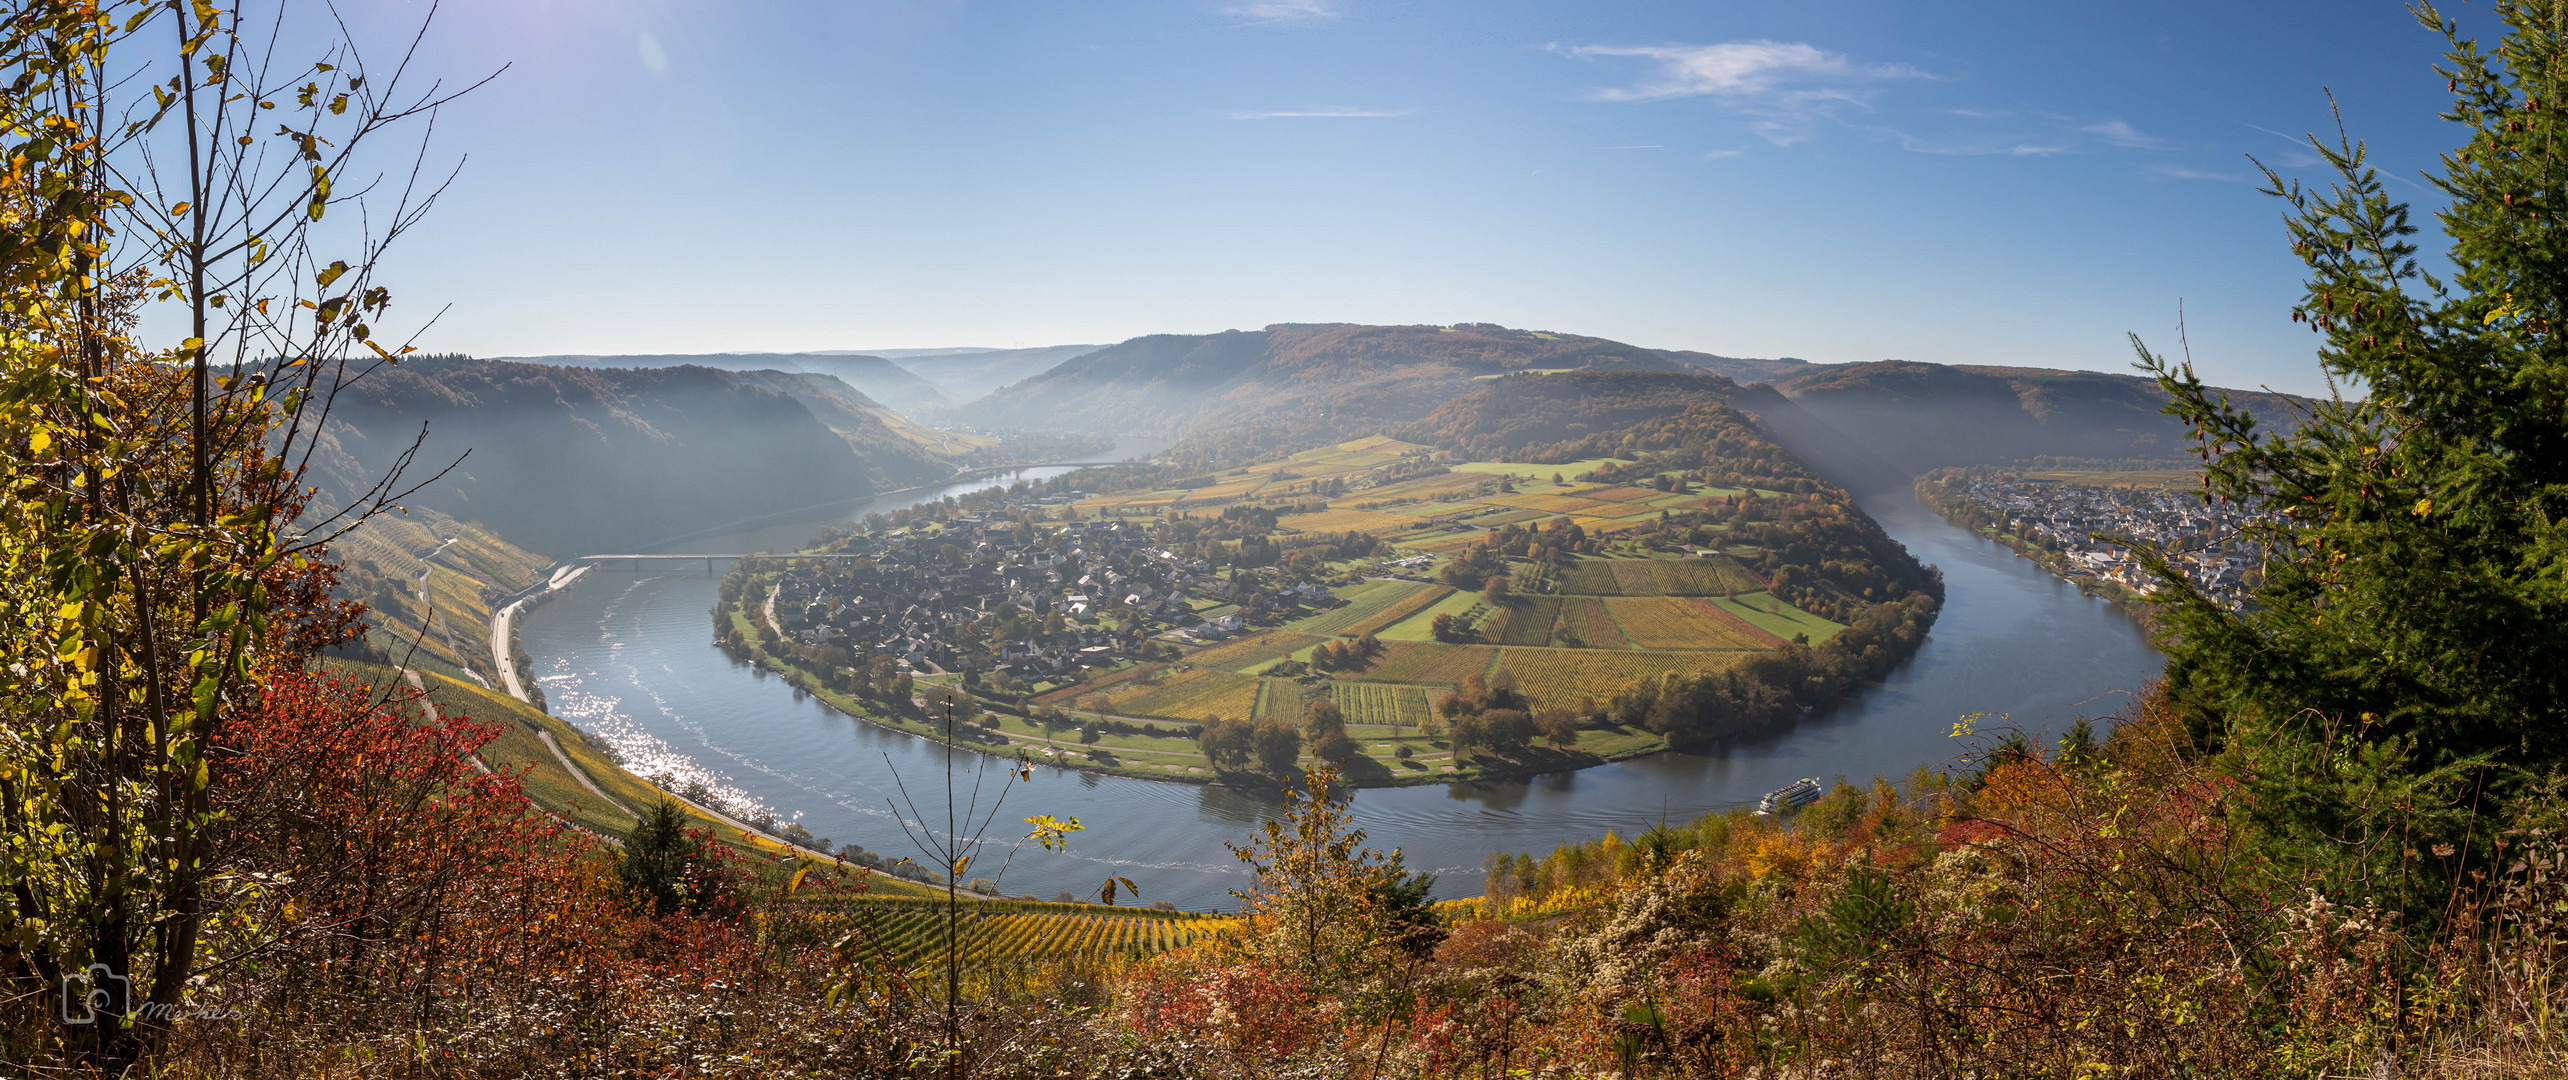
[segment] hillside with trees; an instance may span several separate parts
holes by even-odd
[[[1816,370],[1777,382],[1776,388],[1838,437],[1913,476],[1933,468],[2030,460],[2037,457],[2167,460],[2185,454],[2188,425],[2163,414],[2164,394],[2152,380],[2136,376],[2094,372],[1882,361]],[[2274,423],[2288,425],[2308,402],[2265,392],[2226,390],[2235,404]]]
[[[1474,378],[1525,370],[1600,367],[1679,368],[1650,350],[1596,338],[1470,324],[1449,327],[1334,324],[1278,324],[1259,330],[1203,335],[1156,335],[1138,338],[1079,357],[974,403],[972,410],[985,424],[1173,432],[1216,424],[1269,422],[1299,425],[1343,437],[1424,415],[1442,402],[1469,390]]]
[[[937,478],[952,471],[875,417],[862,395],[821,377],[683,367],[644,370],[555,367],[453,357],[413,357],[340,392],[322,436],[325,451],[314,463],[325,511],[347,505],[416,445],[414,478],[428,483],[403,501],[482,525],[516,545],[548,556],[566,557],[676,534],[717,522],[866,494]]]
[[[563,367],[622,369],[650,369],[689,366],[739,372],[763,371],[813,374],[832,378],[872,401],[903,414],[927,414],[948,408],[954,403],[933,383],[890,360],[868,354],[830,353],[594,354],[574,354],[489,358],[500,361]]]

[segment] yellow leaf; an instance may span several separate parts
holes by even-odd
[[[790,896],[797,892],[807,876],[811,873],[814,865],[806,863],[792,875],[787,884],[785,891],[786,895]]]

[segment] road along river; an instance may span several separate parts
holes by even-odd
[[[1863,500],[1888,532],[1945,574],[1949,599],[1926,645],[1882,685],[1784,735],[1710,755],[1667,754],[1522,781],[1359,791],[1354,812],[1376,846],[1404,848],[1410,867],[1441,872],[1440,895],[1476,894],[1485,857],[1496,850],[1536,850],[1743,804],[1800,776],[1861,781],[1954,760],[1953,722],[1964,713],[2005,714],[2026,730],[2060,732],[2076,716],[2108,713],[2161,668],[2161,659],[2124,616],[1995,544],[1951,526],[1901,491]],[[599,567],[545,606],[521,614],[520,637],[553,711],[613,744],[637,773],[702,784],[738,805],[762,805],[834,841],[915,858],[893,816],[899,781],[941,825],[943,750],[834,712],[769,673],[731,660],[711,645],[709,615],[719,578],[700,567],[638,572]],[[1134,879],[1145,901],[1168,899],[1188,908],[1227,907],[1247,879],[1225,843],[1244,843],[1274,799],[1228,788],[1121,779],[1039,767],[1034,780],[1009,792],[990,835],[1023,836],[1026,815],[1077,816],[1086,827],[1068,855],[1019,850],[999,884],[1009,894],[1093,893],[1108,874]],[[893,507],[867,504],[822,520],[693,539],[669,552],[789,551],[809,541],[821,526]],[[977,481],[884,500],[897,505],[988,486]],[[956,781],[968,791],[978,756],[957,753]],[[980,797],[985,812],[1006,774],[991,764]],[[992,849],[974,868],[997,868],[1002,851]]]

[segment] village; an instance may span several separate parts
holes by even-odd
[[[1974,472],[1944,480],[1945,491],[1977,506],[2000,530],[2058,555],[2068,570],[2147,596],[2163,586],[2134,553],[2131,544],[2149,545],[2166,554],[2174,567],[2213,600],[2235,609],[2243,603],[2261,568],[2262,554],[2245,536],[2246,529],[2271,513],[2227,503],[2204,504],[2196,494],[2170,487],[2095,486]]]
[[[1069,678],[1082,669],[1174,655],[1176,642],[1209,643],[1337,602],[1328,588],[1315,583],[1278,584],[1269,570],[1217,571],[1211,563],[1151,545],[1148,525],[1119,520],[1036,522],[1040,515],[1004,503],[988,512],[956,515],[935,528],[919,526],[858,533],[831,545],[832,559],[794,560],[776,577],[769,597],[774,627],[802,646],[845,648],[857,663],[889,656],[903,669],[923,673],[965,670],[1006,676],[1025,685]]]

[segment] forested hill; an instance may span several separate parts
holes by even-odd
[[[568,367],[645,369],[692,366],[739,372],[762,371],[815,374],[833,377],[877,403],[905,414],[935,413],[953,405],[935,383],[890,360],[872,355],[846,353],[712,353],[702,354],[563,355],[491,358],[501,361]]]
[[[1403,440],[1447,447],[1468,457],[1541,462],[1614,455],[1631,428],[1647,420],[1694,409],[1716,409],[1742,428],[1752,422],[1737,410],[1742,400],[1769,407],[1781,404],[1781,397],[1768,387],[1745,388],[1723,376],[1661,371],[1582,370],[1557,373],[1512,375],[1482,382],[1474,391],[1444,403],[1426,418],[1393,430]]]
[[[1936,467],[2020,460],[2038,456],[2082,458],[2171,458],[2184,451],[2185,425],[2161,412],[2168,396],[2153,380],[2096,372],[1883,361],[1814,370],[1776,384],[1781,392],[1837,436],[1914,476]],[[2269,393],[2230,390],[2229,398],[2268,425],[2291,423],[2293,399]]]
[[[1087,354],[992,394],[970,406],[978,422],[1035,428],[1175,432],[1208,425],[1259,422],[1303,423],[1328,432],[1367,430],[1422,417],[1445,401],[1470,391],[1476,378],[1522,371],[1588,368],[1682,369],[1652,350],[1597,338],[1509,329],[1483,323],[1449,327],[1334,324],[1277,324],[1260,330],[1142,337]]]
[[[315,464],[323,514],[382,476],[425,426],[429,435],[409,476],[416,483],[463,455],[462,463],[405,501],[481,525],[518,547],[559,557],[629,546],[715,523],[920,482],[951,472],[871,413],[877,403],[825,376],[725,371],[689,366],[637,370],[564,367],[447,357],[418,357],[379,369],[340,395]]]

